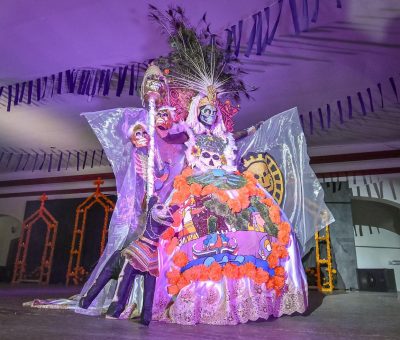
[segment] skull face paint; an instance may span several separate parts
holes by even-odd
[[[200,107],[199,117],[199,121],[203,124],[210,127],[211,126],[214,124],[217,118],[217,110],[214,105],[208,104]]]
[[[131,133],[130,139],[133,145],[138,148],[147,147],[149,143],[150,139],[150,137],[148,133],[145,129],[141,124],[136,124],[133,128],[132,135]]]

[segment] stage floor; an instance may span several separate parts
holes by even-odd
[[[22,307],[22,302],[28,301],[34,298],[44,298],[67,297],[79,292],[79,288],[74,287],[70,288],[59,286],[37,286],[25,285],[13,286],[2,284],[0,288],[0,339],[122,339],[167,339],[171,340],[192,339],[244,339],[248,340],[269,339],[377,339],[400,339],[400,295],[389,293],[355,292],[338,292],[325,296],[316,291],[310,291],[310,309],[305,315],[284,316],[280,318],[248,323],[243,325],[233,326],[212,326],[208,325],[186,326],[153,322],[148,328],[132,320],[109,320],[102,317],[92,317],[76,314],[72,311],[46,310],[27,308]]]

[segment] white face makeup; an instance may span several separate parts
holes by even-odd
[[[211,126],[215,123],[217,116],[217,110],[214,105],[208,104],[201,107],[200,106],[199,121],[202,123],[207,126]]]

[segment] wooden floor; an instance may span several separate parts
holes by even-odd
[[[310,291],[310,309],[305,315],[286,316],[276,319],[254,322],[237,326],[211,326],[207,325],[185,326],[153,322],[149,327],[143,326],[132,320],[109,320],[102,317],[91,317],[82,315],[69,311],[30,309],[22,307],[22,302],[38,298],[68,297],[78,292],[79,288],[24,286],[0,285],[0,339],[117,339],[166,339],[170,340],[191,339],[244,339],[248,340],[281,339],[400,339],[400,300],[396,294],[390,293],[348,292],[338,292],[331,295],[325,296],[315,291]]]

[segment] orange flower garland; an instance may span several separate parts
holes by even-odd
[[[188,258],[185,252],[181,251],[179,251],[174,255],[173,260],[174,264],[178,267],[184,267],[188,262]]]
[[[193,175],[193,169],[187,168],[183,170],[181,175],[177,176],[174,182],[174,187],[176,190],[173,195],[171,203],[183,206],[190,196],[207,196],[212,194],[216,196],[221,202],[226,203],[233,213],[237,213],[249,207],[251,196],[258,196],[260,202],[267,206],[271,222],[278,227],[277,241],[271,244],[272,250],[267,259],[268,264],[270,268],[274,269],[276,275],[272,276],[261,268],[257,268],[252,262],[239,266],[228,262],[224,267],[215,262],[208,267],[204,265],[198,265],[190,268],[181,274],[179,270],[174,269],[167,274],[168,283],[170,284],[167,289],[169,294],[174,295],[178,294],[180,290],[189,284],[194,281],[206,281],[210,280],[218,283],[224,276],[230,279],[239,279],[244,277],[248,277],[258,284],[266,284],[267,289],[274,289],[277,295],[280,295],[285,284],[285,271],[283,267],[279,265],[280,259],[284,259],[288,257],[287,247],[290,241],[290,237],[291,227],[289,223],[281,220],[281,211],[279,206],[275,203],[273,199],[266,197],[265,191],[257,186],[257,181],[252,173],[247,171],[242,174],[247,183],[244,187],[237,189],[238,197],[235,199],[231,199],[225,190],[217,187],[211,184],[204,186],[197,183],[188,184],[187,177]],[[178,251],[173,258],[173,263],[180,268],[184,267],[188,262],[188,257],[184,252]],[[171,254],[177,245],[177,238],[171,247],[173,233],[167,230],[163,235],[163,238],[171,241],[167,248],[168,254]],[[173,226],[177,227],[182,223],[182,213],[181,209],[173,213]]]
[[[273,224],[279,224],[281,221],[280,214],[280,210],[279,206],[275,205],[270,206],[269,209],[269,216]]]
[[[190,191],[192,195],[196,196],[200,196],[202,191],[202,187],[201,185],[197,183],[194,183],[190,185]]]
[[[171,203],[179,205],[184,203],[191,195],[199,197],[200,196],[207,196],[213,194],[222,202],[228,204],[233,213],[237,213],[247,208],[250,204],[250,196],[257,196],[263,199],[265,198],[265,193],[262,189],[257,187],[257,181],[251,172],[245,172],[243,175],[247,182],[245,186],[236,190],[238,194],[238,198],[234,199],[230,198],[224,189],[221,189],[211,184],[204,186],[197,183],[188,184],[187,178],[193,174],[193,169],[189,168],[185,168],[180,175],[176,176],[174,183],[175,192],[173,194]],[[272,200],[271,203],[268,206],[272,205]]]
[[[166,274],[169,285],[168,292],[171,290],[176,291],[175,285],[179,288],[178,293],[182,288],[195,281],[210,281],[219,282],[222,278],[224,276],[230,279],[240,279],[244,277],[249,277],[257,283],[260,284],[267,283],[270,279],[269,273],[260,268],[256,268],[253,263],[246,263],[245,265],[239,266],[228,262],[223,268],[219,263],[215,262],[208,267],[204,265],[197,265],[186,270],[182,275],[178,269],[173,269]],[[175,262],[175,256],[174,258],[174,264]]]
[[[212,281],[217,282],[221,280],[223,275],[222,267],[216,262],[215,262],[211,264],[209,268],[209,277]]]

